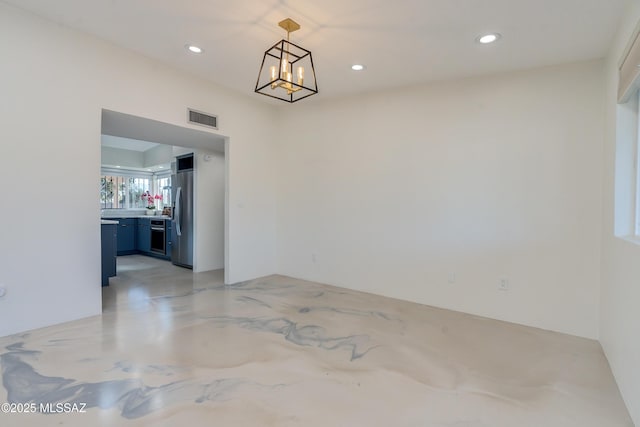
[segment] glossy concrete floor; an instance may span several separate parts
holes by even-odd
[[[327,426],[548,427],[555,426],[598,427],[633,426],[598,342],[274,275],[225,288],[221,271],[198,274],[143,256],[120,257],[119,274],[104,291],[104,315],[0,339],[0,361],[3,369],[0,402],[50,404],[68,402],[68,407],[44,406],[51,413],[0,413],[0,426]]]

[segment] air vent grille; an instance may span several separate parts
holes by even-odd
[[[212,115],[194,110],[188,108],[188,122],[191,123],[200,125],[208,127],[214,129],[218,129],[218,121],[217,116]]]

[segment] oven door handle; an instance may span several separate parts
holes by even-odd
[[[165,229],[164,228],[158,227],[151,227],[151,230],[156,231],[163,231],[164,233]]]

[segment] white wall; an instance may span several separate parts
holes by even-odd
[[[104,165],[137,168],[141,168],[145,167],[144,156],[143,152],[103,146],[101,148],[101,164]]]
[[[614,176],[620,172],[615,170],[616,158],[616,142],[624,143],[623,120],[616,121],[617,113],[623,114],[626,107],[616,106],[618,74],[618,63],[634,28],[640,19],[640,3],[634,1],[621,26],[606,63],[606,113],[604,167],[604,212],[601,305],[600,340],[629,411],[636,425],[640,425],[640,341],[639,336],[640,314],[640,246],[614,236],[614,217],[615,205]],[[619,217],[618,222],[623,222],[624,212],[618,212]],[[624,186],[618,186],[619,191],[623,192]],[[624,210],[624,206],[618,206],[619,210]],[[619,200],[623,195],[618,193]]]
[[[3,200],[11,204],[0,210],[4,228],[0,248],[0,284],[7,285],[8,293],[0,302],[0,336],[95,314],[101,312],[99,201],[86,195],[96,194],[100,171],[100,136],[102,108],[184,126],[186,107],[219,114],[220,133],[230,137],[229,192],[229,281],[233,282],[274,273],[276,269],[275,255],[275,186],[273,136],[274,108],[255,101],[256,97],[232,92],[89,36],[46,21],[0,2],[0,56],[3,62],[0,83],[0,177],[4,184]],[[65,184],[51,187],[53,181]]]
[[[223,153],[204,150],[195,150],[195,190],[196,194],[195,201],[195,228],[196,232],[194,246],[195,253],[194,266],[194,271],[199,272],[224,268],[224,240],[225,158]],[[207,161],[204,156],[208,156]]]
[[[598,302],[600,263],[603,108],[603,63],[596,61],[423,86],[295,107],[284,118],[288,132],[278,138],[278,249],[279,273],[591,338],[598,336]],[[509,279],[510,291],[497,290],[501,278]],[[451,274],[455,274],[455,284],[448,283]]]
[[[147,150],[143,153],[144,163],[144,167],[150,167],[168,163],[175,160],[173,156],[173,150],[172,146],[164,144],[160,144]]]
[[[120,166],[124,168],[147,168],[170,163],[175,160],[173,153],[173,147],[165,144],[160,144],[143,152],[139,151],[111,147],[105,146],[101,146],[101,164],[109,166]]]

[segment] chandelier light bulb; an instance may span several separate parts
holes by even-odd
[[[275,89],[277,87],[277,83],[274,82],[278,79],[277,68],[275,65],[270,67],[270,76],[272,84],[271,85],[271,89]]]

